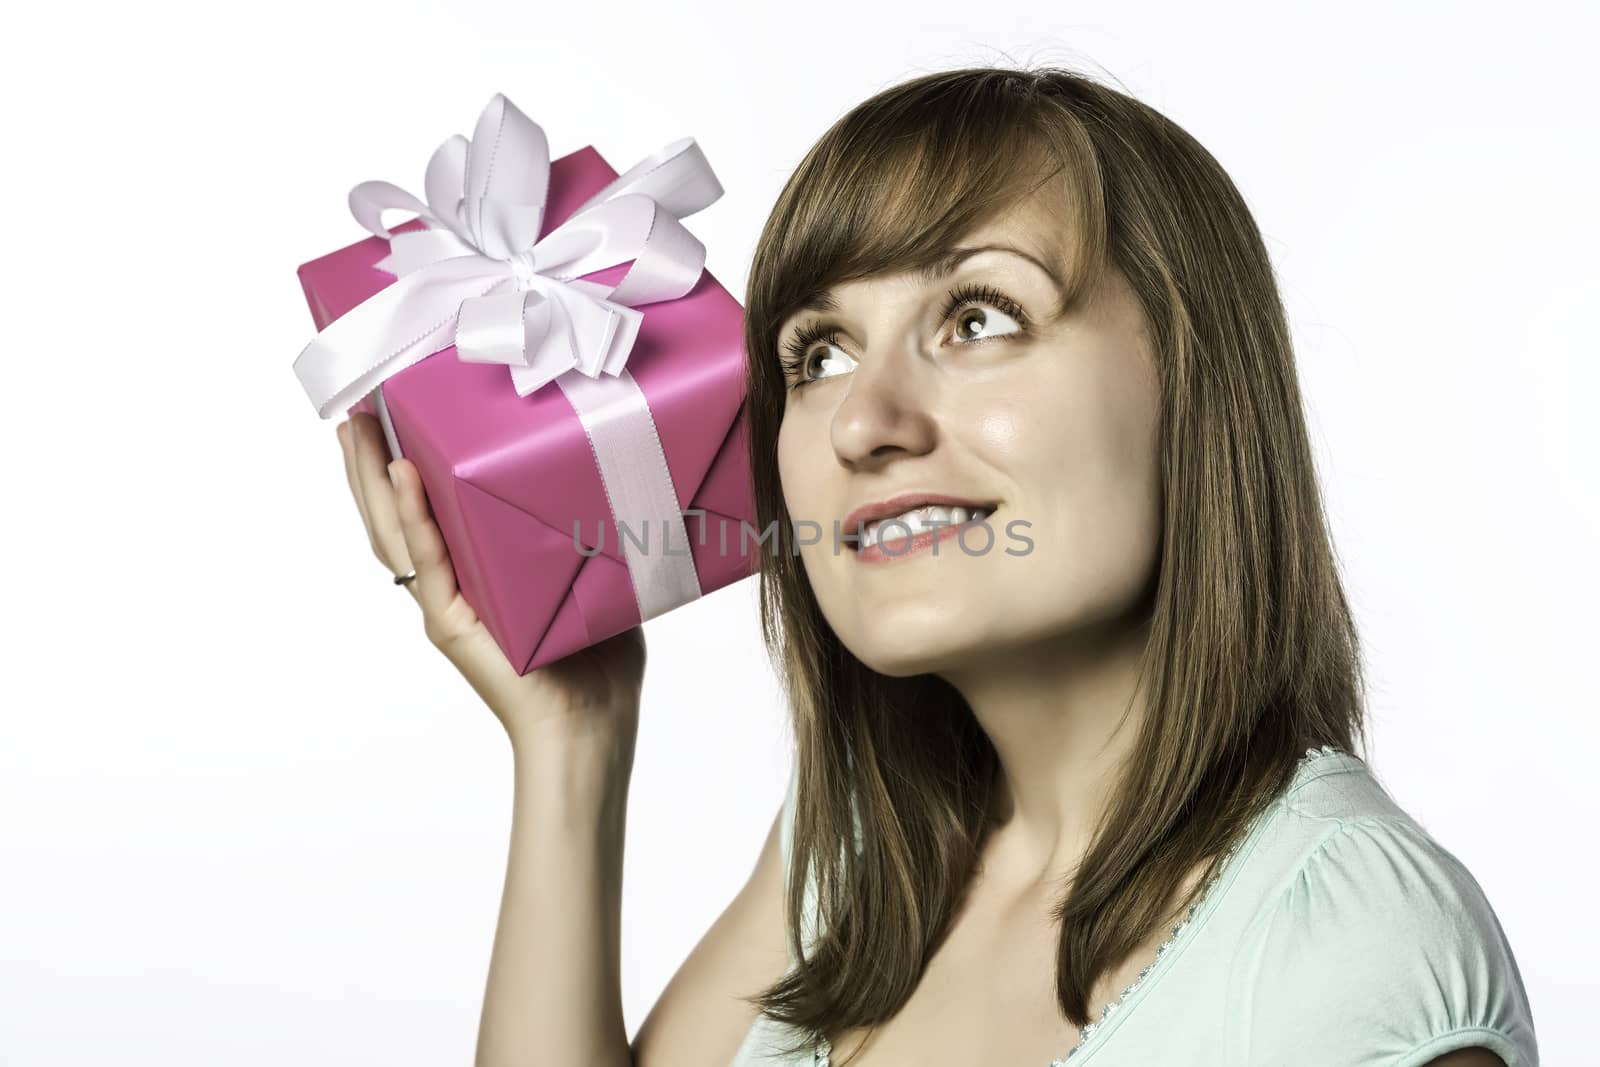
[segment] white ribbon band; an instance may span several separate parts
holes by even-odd
[[[670,476],[662,477],[667,464],[645,396],[634,379],[625,370],[614,379],[600,382],[579,374],[562,375],[556,382],[578,413],[593,449],[613,515],[619,524],[617,534],[630,574],[643,622],[699,597],[701,592],[685,524]],[[652,526],[662,530],[662,543],[657,547],[649,531]],[[621,533],[622,524],[641,539],[643,546]],[[671,545],[681,546],[682,555],[667,554]]]

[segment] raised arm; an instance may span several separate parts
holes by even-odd
[[[363,413],[338,427],[347,476],[374,554],[395,575],[417,572],[406,588],[421,611],[425,635],[453,664],[506,729],[514,756],[514,807],[509,856],[478,1036],[476,1067],[527,1067],[547,1063],[608,1067],[704,1067],[731,1059],[756,1016],[754,1008],[737,999],[779,979],[787,969],[779,819],[775,819],[750,877],[672,979],[630,1048],[620,1004],[620,913],[626,813],[646,655],[641,627],[519,677],[459,591],[451,564],[415,468],[404,458],[391,462],[377,421]]]

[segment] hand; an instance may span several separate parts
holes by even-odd
[[[358,412],[337,427],[349,483],[375,555],[391,574],[400,575],[415,569],[418,576],[404,587],[422,610],[425,635],[463,675],[518,744],[536,735],[624,742],[630,753],[635,735],[646,653],[642,627],[636,627],[520,677],[458,589],[454,571],[414,464],[403,458],[391,462],[380,423],[373,416]]]

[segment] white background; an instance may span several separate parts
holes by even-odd
[[[0,717],[0,1065],[469,1063],[502,885],[511,809],[511,753],[501,727],[424,639],[415,606],[370,555],[341,467],[333,422],[317,420],[290,367],[313,332],[295,266],[363,236],[344,199],[355,182],[382,177],[419,193],[428,155],[500,90],[545,128],[555,157],[592,142],[618,171],[677,137],[697,137],[728,192],[687,224],[709,247],[708,269],[739,296],[759,229],[786,175],[826,126],[863,98],[911,75],[952,66],[1053,62],[1104,74],[1186,127],[1224,163],[1257,214],[1281,278],[1329,506],[1373,681],[1374,765],[1395,796],[1481,881],[1518,955],[1547,1063],[1589,1060],[1595,978],[1596,679],[1596,290],[1594,11],[1581,4],[1339,4],[1324,15],[1285,5],[1110,3],[682,6],[386,3],[78,4],[10,13],[0,50],[6,303]],[[628,826],[623,959],[629,1032],[747,874],[787,784],[789,727],[756,630],[754,581],[744,582],[648,625],[650,665]]]

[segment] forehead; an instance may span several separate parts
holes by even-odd
[[[960,243],[966,245],[992,243],[1014,244],[1060,267],[1059,257],[1065,253],[1064,231],[1068,217],[1063,189],[1056,183],[1048,183],[986,222],[972,229]]]

